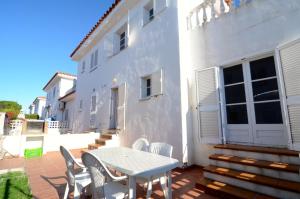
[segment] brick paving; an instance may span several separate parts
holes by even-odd
[[[41,199],[54,199],[63,198],[64,190],[65,190],[66,178],[65,172],[66,170],[65,164],[63,159],[59,152],[49,152],[41,158],[35,158],[26,160],[22,158],[11,158],[0,160],[0,170],[5,169],[20,168],[24,168],[28,176],[30,185],[34,198]],[[209,195],[203,193],[201,190],[194,188],[195,182],[198,179],[202,177],[202,172],[201,168],[197,167],[193,167],[188,169],[183,170],[181,169],[177,169],[172,172],[173,184],[172,183],[173,194],[173,198],[180,198],[191,199],[195,198],[204,199],[211,199],[216,198]],[[164,198],[163,193],[159,184],[155,185],[154,184],[152,198]],[[141,186],[137,186],[137,198],[145,198],[146,193]],[[81,154],[79,150],[71,150],[75,157],[79,158]],[[72,199],[72,192],[70,196]]]

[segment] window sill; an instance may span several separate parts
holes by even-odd
[[[91,68],[89,72],[91,73],[97,69],[99,67],[97,66],[93,67],[92,70]]]
[[[152,96],[147,96],[149,97],[144,97],[139,99],[139,101],[146,101],[150,100]]]
[[[147,26],[149,24],[155,20],[155,16],[153,19],[146,22],[143,22],[143,28]]]
[[[124,49],[117,51],[119,52],[115,52],[110,56],[108,57],[110,58],[114,57],[118,55],[124,51],[126,51],[127,48],[128,50],[128,44]]]

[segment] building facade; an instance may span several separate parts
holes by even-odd
[[[37,97],[29,107],[29,114],[35,114],[39,115],[40,120],[41,119],[44,119],[44,111],[46,103],[46,97],[42,96],[38,97]]]
[[[300,131],[299,86],[300,28],[298,24],[300,17],[300,3],[294,0],[282,1],[265,0],[213,1],[192,0],[188,1],[164,0],[133,1],[116,1],[113,5],[71,55],[72,59],[78,63],[78,85],[75,103],[77,128],[83,131],[90,128],[95,128],[99,130],[116,129],[120,130],[121,145],[130,146],[138,137],[145,137],[152,142],[157,141],[167,142],[174,146],[174,157],[185,163],[209,164],[208,157],[212,150],[212,144],[227,143],[295,149],[299,150],[299,139]]]

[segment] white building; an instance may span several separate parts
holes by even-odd
[[[116,1],[74,51],[71,56],[73,60],[78,62],[78,77],[76,101],[77,114],[75,120],[78,124],[77,129],[97,128],[100,132],[109,129],[119,129],[121,145],[130,146],[138,137],[146,137],[151,142],[166,142],[174,146],[173,156],[184,163],[204,165],[212,164],[208,157],[215,152],[214,144],[240,144],[248,146],[262,146],[300,150],[300,26],[300,1],[290,0],[236,0],[232,1],[216,0],[191,0],[187,1],[171,0],[138,0],[124,1]],[[299,196],[285,190],[278,196],[275,189],[262,189],[245,185],[246,188],[268,194],[283,198],[287,193],[292,199]],[[218,180],[218,175],[208,175],[211,179]],[[290,161],[280,156],[280,161]],[[238,180],[231,183],[238,186]],[[224,177],[223,182],[231,182]],[[295,160],[296,164],[300,164],[300,160]],[[229,155],[235,154],[230,150]],[[268,154],[260,159],[269,157]],[[226,2],[231,2],[228,6]]]
[[[44,119],[44,115],[43,115],[46,103],[46,97],[42,96],[38,97],[37,97],[29,107],[29,114],[35,114],[39,115],[39,117],[40,119]]]
[[[52,118],[53,120],[60,121],[65,121],[66,117],[68,120],[68,113],[70,111],[65,112],[65,103],[59,100],[62,98],[75,90],[76,84],[76,76],[66,73],[58,72],[54,74],[54,75],[48,82],[43,89],[47,94],[46,101],[45,114],[45,118]]]

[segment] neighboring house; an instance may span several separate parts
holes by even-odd
[[[45,118],[51,118],[56,121],[64,121],[65,115],[65,106],[64,102],[61,102],[60,99],[61,98],[67,94],[70,93],[75,90],[76,82],[76,76],[75,76],[71,74],[60,72],[58,72],[54,74],[54,75],[45,86],[43,89],[47,94],[46,100],[45,113]]]
[[[75,88],[60,98],[59,99],[61,105],[60,108],[61,111],[63,116],[61,121],[69,123],[68,124],[69,130],[72,131],[73,129],[74,123],[73,125],[74,111],[75,107],[74,104],[76,92]]]
[[[29,114],[34,114],[35,106],[33,103],[28,107],[29,111]]]
[[[215,152],[212,144],[240,144],[248,146],[262,146],[300,150],[300,25],[300,1],[290,0],[283,1],[265,0],[237,0],[231,1],[215,0],[192,0],[188,1],[172,0],[160,0],[122,1],[117,0],[79,45],[71,55],[72,59],[78,63],[78,77],[75,106],[77,110],[73,120],[82,122],[76,128],[81,131],[90,128],[96,128],[100,131],[117,128],[122,145],[129,146],[139,137],[145,137],[151,141],[166,142],[174,146],[173,156],[184,163],[204,165],[209,164],[209,155]],[[262,160],[275,160],[267,156],[260,156]],[[249,167],[234,167],[243,170]],[[266,193],[275,196],[275,191]],[[220,179],[213,175],[209,176],[213,179]],[[236,154],[229,150],[228,155]],[[279,161],[288,160],[281,157]],[[257,188],[262,192],[266,189]]]
[[[44,119],[44,115],[43,115],[46,103],[46,97],[42,96],[38,97],[34,100],[34,101],[29,107],[29,113],[31,114],[35,114],[39,115],[40,120],[41,119]]]

